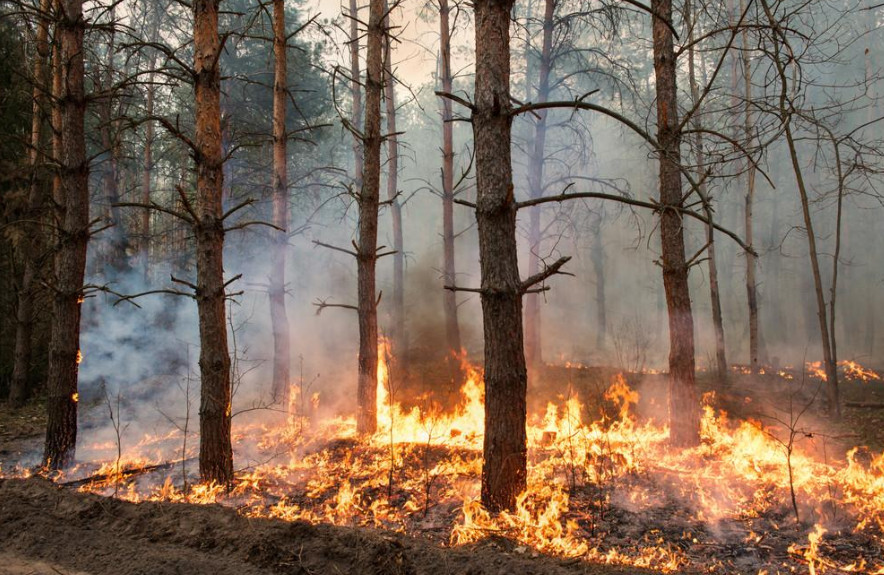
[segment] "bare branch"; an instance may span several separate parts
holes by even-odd
[[[350,250],[329,244],[324,243],[316,240],[312,241],[316,245],[324,247],[350,255],[354,257],[358,257],[358,253]]]
[[[320,315],[323,310],[327,308],[338,308],[349,309],[354,311],[358,311],[358,307],[353,305],[345,304],[340,304],[328,303],[328,299],[324,300],[317,298],[317,301],[312,304],[317,307],[316,315]]]
[[[455,102],[469,109],[473,112],[477,110],[476,106],[470,102],[453,94],[445,92],[439,91],[434,92],[438,97],[446,98]]]
[[[113,207],[137,207],[137,208],[154,210],[168,214],[192,224],[193,220],[188,215],[159,205],[153,202],[148,204],[133,202],[119,202],[110,204]]]
[[[544,282],[545,280],[554,275],[564,273],[559,271],[562,266],[571,260],[571,256],[563,256],[557,260],[551,265],[547,267],[542,271],[529,277],[521,283],[520,289],[520,293],[524,294],[531,288],[537,284]]]

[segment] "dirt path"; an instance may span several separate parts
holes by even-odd
[[[201,574],[214,575],[290,574],[295,575],[353,574],[364,575],[453,575],[617,575],[652,572],[593,565],[578,561],[562,561],[544,557],[529,558],[488,546],[452,549],[437,547],[420,540],[386,532],[241,517],[232,508],[164,503],[134,504],[66,490],[40,479],[0,481],[0,574],[128,575]]]

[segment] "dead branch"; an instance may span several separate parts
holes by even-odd
[[[63,487],[78,487],[92,483],[104,481],[116,478],[121,479],[133,477],[141,474],[170,469],[185,462],[186,460],[168,462],[123,470],[118,473],[109,472],[97,474],[88,477],[56,484]]]
[[[644,201],[618,195],[594,192],[575,192],[573,193],[565,193],[555,196],[548,196],[531,199],[515,203],[518,209],[551,202],[560,202],[572,199],[589,198],[611,200],[620,202],[628,205],[650,209],[657,212],[667,209],[671,209],[709,225],[731,238],[746,252],[757,255],[755,251],[742,240],[736,233],[709,220],[706,216],[679,206],[665,206],[653,201]]]
[[[186,281],[175,277],[170,275],[170,278],[173,283],[176,283],[184,285],[194,290],[195,292],[198,289],[196,285],[192,283]]]
[[[350,255],[354,257],[358,257],[358,253],[350,250],[329,244],[324,243],[316,240],[312,241],[316,245],[324,247]]]
[[[467,288],[450,285],[443,286],[445,290],[457,292],[483,293],[483,290],[479,288]]]
[[[181,212],[167,208],[153,202],[149,204],[134,202],[119,202],[110,204],[113,207],[137,207],[137,208],[154,210],[171,215],[192,224],[193,220],[187,215]]]
[[[856,402],[846,401],[844,404],[845,407],[853,408],[868,409],[884,409],[884,403],[876,402]]]
[[[188,297],[192,298],[196,297],[192,294],[172,289],[159,289],[155,290],[150,290],[143,292],[128,295],[120,297],[113,305],[115,306],[125,301],[137,306],[132,300],[143,296],[155,294],[164,294]]]
[[[328,299],[324,300],[317,298],[317,301],[312,304],[317,307],[316,316],[320,315],[323,310],[327,308],[338,308],[349,309],[354,311],[358,311],[358,307],[353,305],[347,304],[342,304],[328,303]]]
[[[520,288],[520,293],[524,294],[535,285],[543,282],[550,277],[557,274],[565,274],[565,272],[561,272],[560,268],[569,261],[571,260],[571,256],[563,256],[540,272],[531,276],[522,282]]]
[[[233,214],[241,209],[242,209],[255,203],[255,201],[253,198],[249,198],[237,205],[227,210],[221,217],[222,221],[226,219]]]
[[[286,231],[284,229],[272,223],[264,221],[256,220],[254,221],[248,221],[239,223],[229,227],[224,228],[224,231],[227,232],[244,229],[251,226],[262,226],[269,227],[273,229],[282,232]]]
[[[470,102],[453,94],[445,92],[439,91],[434,92],[437,96],[451,100],[467,108],[473,112],[477,111],[476,110],[476,106]]]

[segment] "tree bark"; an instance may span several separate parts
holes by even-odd
[[[286,25],[284,0],[273,0],[274,69],[273,118],[273,169],[272,182],[273,206],[272,223],[282,231],[276,231],[272,236],[269,294],[270,312],[274,344],[272,392],[273,399],[278,401],[283,398],[290,382],[290,328],[287,316],[285,298],[285,259],[287,244],[288,215],[287,138],[286,128],[287,78]]]
[[[352,110],[352,125],[358,127],[362,122],[362,114],[361,75],[359,57],[358,7],[357,0],[349,0],[350,24],[350,36],[349,40]],[[363,143],[358,137],[354,136],[353,144],[354,162],[354,189],[361,189],[363,174]]]
[[[840,256],[842,248],[842,241],[844,209],[843,201],[845,193],[845,178],[842,167],[842,162],[839,142],[832,131],[824,128],[829,136],[833,146],[837,183],[837,199],[835,240],[831,286],[830,291],[830,316],[829,321],[831,354],[833,363],[837,366],[837,359],[836,306],[838,287]],[[837,393],[834,400],[837,401]]]
[[[196,294],[199,318],[201,391],[199,468],[202,481],[229,485],[233,479],[231,435],[231,396],[230,361],[227,338],[223,260],[224,231],[222,213],[223,163],[220,97],[220,60],[221,44],[218,31],[218,0],[194,0],[194,56],[196,111],[195,153],[197,176],[196,220],[194,226],[196,241],[197,275]]]
[[[671,445],[687,447],[699,444],[699,406],[695,388],[694,331],[685,252],[682,215],[674,208],[681,207],[683,200],[680,166],[680,140],[676,77],[676,66],[672,33],[667,25],[672,19],[672,0],[652,0],[653,46],[657,104],[657,138],[660,148],[659,170],[662,268],[669,322],[670,351],[669,356],[669,407],[670,439]]]
[[[23,263],[21,283],[17,296],[15,342],[12,379],[10,383],[9,402],[16,407],[24,405],[31,395],[30,367],[32,354],[32,341],[34,306],[38,265],[37,258],[44,244],[41,240],[45,232],[32,223],[42,218],[42,211],[46,183],[39,166],[43,161],[43,129],[45,110],[48,99],[45,92],[49,83],[46,72],[50,51],[48,39],[50,0],[41,0],[36,39],[36,50],[33,75],[34,80],[32,122],[29,159],[31,178],[26,212],[23,219],[27,221],[20,247]]]
[[[147,120],[145,124],[144,152],[142,164],[141,202],[146,205],[150,205],[153,163],[153,146],[155,138],[155,128],[153,120]],[[150,222],[151,210],[141,210],[141,220],[140,224],[141,240],[139,247],[142,271],[145,283],[149,281],[150,265],[150,250],[151,236]],[[146,89],[146,118],[151,118],[154,113],[154,103],[156,88],[153,83],[156,60],[156,52],[152,50],[148,57],[148,83]],[[152,41],[157,41],[163,12],[159,6],[151,6],[152,13],[150,36]]]
[[[760,341],[757,287],[757,256],[750,251],[746,251],[746,258],[747,265],[746,280],[747,299],[749,311],[749,354],[750,366],[753,372],[757,372],[760,367],[759,355],[760,351]],[[752,131],[753,127],[752,106],[751,63],[748,45],[748,31],[744,29],[741,33],[742,41],[742,54],[744,89],[744,130],[745,146],[750,149],[753,138]],[[745,235],[746,241],[750,248],[754,248],[753,214],[756,170],[754,164],[747,161],[747,174],[745,202]],[[745,9],[745,2],[741,0],[741,14]]]
[[[483,313],[485,352],[485,426],[481,496],[482,502],[489,510],[514,509],[517,495],[526,488],[526,403],[527,375],[523,345],[521,288],[517,261],[516,218],[511,161],[511,134],[509,21],[513,0],[478,0],[474,3],[476,43],[475,102],[472,120],[476,154],[477,199],[476,214],[479,237],[481,279],[481,301]]]
[[[151,183],[153,164],[154,121],[147,121],[145,129],[145,140],[142,173],[142,188],[141,201],[146,205],[150,205],[151,195]],[[150,211],[145,209],[141,215],[141,231],[142,235],[140,248],[142,261],[142,266],[144,281],[148,281],[150,270]],[[149,86],[147,90],[146,112],[148,116],[153,116],[155,90],[153,86]]]
[[[606,296],[604,264],[605,258],[602,231],[602,223],[603,219],[601,213],[595,213],[592,218],[591,230],[592,236],[591,259],[596,282],[596,292],[595,296],[596,304],[596,347],[600,350],[605,348],[607,336]]]
[[[60,66],[59,87],[56,104],[59,108],[60,121],[58,166],[59,180],[56,201],[59,209],[57,226],[58,240],[54,260],[53,319],[49,358],[47,410],[48,415],[43,464],[53,470],[69,466],[75,459],[77,430],[78,383],[80,320],[89,229],[88,161],[86,157],[84,123],[86,103],[84,85],[84,59],[83,44],[85,25],[82,0],[59,0],[55,40],[59,45],[59,57],[56,65]]]
[[[443,285],[456,285],[456,276],[453,209],[454,203],[454,167],[452,102],[447,98],[441,98],[443,142],[442,188],[443,228]],[[456,359],[461,350],[462,345],[458,319],[456,293],[452,290],[444,290],[443,299],[448,357],[452,382],[460,378],[460,365]],[[451,94],[452,88],[451,54],[450,7],[447,0],[439,0],[440,26],[441,83],[443,92]]]
[[[381,100],[384,72],[382,59],[384,44],[384,0],[370,0],[367,39],[365,94],[365,119],[363,133],[363,176],[361,192],[359,196],[359,231],[357,261],[359,343],[357,432],[367,434],[376,432],[378,342],[376,275],[378,216],[381,166],[380,157],[382,138],[380,131],[381,117]]]
[[[535,199],[543,196],[543,182],[545,159],[545,146],[547,127],[547,110],[538,110],[536,114],[534,140],[530,159],[528,179],[530,198]],[[540,293],[530,293],[525,296],[525,352],[527,364],[532,366],[539,365],[542,360],[542,348],[540,302]],[[555,0],[545,0],[541,54],[539,65],[539,79],[535,101],[541,104],[549,99],[549,80],[552,62],[552,46],[553,20],[556,4]],[[529,246],[528,275],[532,276],[540,271],[540,260],[539,253],[542,241],[540,227],[542,206],[535,206],[529,209],[528,242]]]
[[[695,111],[692,118],[692,125],[695,131],[694,142],[696,150],[698,185],[705,216],[710,220],[706,227],[706,236],[707,244],[706,248],[710,290],[710,297],[713,325],[715,335],[716,369],[719,380],[726,381],[728,374],[728,369],[719,285],[714,227],[714,214],[708,194],[704,179],[704,168],[706,161],[699,111]],[[700,102],[699,88],[696,75],[695,62],[695,52],[693,46],[695,29],[692,17],[692,2],[688,0],[685,4],[685,25],[690,30],[689,39],[691,46],[688,51],[689,78],[692,106],[698,106]]]
[[[394,80],[392,70],[391,38],[388,33],[385,37],[384,62],[384,78],[387,143],[388,154],[387,199],[390,203],[392,224],[393,246],[393,291],[391,340],[393,344],[394,356],[400,369],[407,373],[408,340],[405,323],[404,278],[404,244],[402,222],[402,211],[398,195],[398,182],[399,154],[396,117],[396,106]],[[386,30],[390,29],[388,15],[383,26]],[[387,0],[383,11],[387,12]]]

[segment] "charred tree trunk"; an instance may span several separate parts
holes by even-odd
[[[526,488],[526,403],[527,375],[523,345],[521,288],[517,261],[516,214],[512,177],[510,141],[512,122],[509,91],[510,71],[509,24],[513,0],[478,0],[474,3],[476,43],[475,102],[472,118],[476,155],[477,196],[476,215],[479,235],[481,286],[485,349],[485,426],[481,496],[483,504],[490,510],[514,509],[517,495]]]
[[[231,435],[231,398],[230,361],[227,338],[223,260],[224,231],[222,212],[223,164],[220,97],[220,71],[219,62],[221,46],[218,30],[218,0],[194,0],[194,37],[196,116],[195,152],[197,176],[196,220],[193,225],[196,241],[197,274],[196,295],[199,316],[201,393],[199,470],[202,481],[229,485],[233,479]]]
[[[707,191],[704,179],[704,168],[706,161],[699,112],[695,110],[691,123],[695,131],[694,142],[696,150],[698,182],[698,191],[701,196],[705,216],[709,220],[706,229],[706,236],[707,244],[706,249],[710,290],[710,297],[713,325],[715,335],[716,369],[718,377],[721,381],[726,381],[728,374],[728,366],[726,356],[725,338],[718,276],[717,259],[714,226],[714,214]],[[689,41],[691,45],[688,51],[689,78],[692,102],[693,106],[699,106],[700,102],[699,86],[697,81],[695,65],[695,54],[693,46],[694,36],[694,28],[692,18],[692,2],[688,0],[685,4],[685,25],[690,30]]]
[[[58,157],[59,183],[56,200],[59,210],[57,223],[58,243],[54,257],[53,318],[49,358],[47,410],[48,416],[43,462],[48,468],[57,469],[70,465],[75,457],[77,429],[78,382],[80,322],[89,228],[88,160],[86,156],[84,126],[86,104],[84,86],[84,59],[83,44],[85,25],[82,0],[61,0],[58,5],[56,38],[59,48],[60,81],[56,104],[60,109],[59,153]]]
[[[547,124],[547,110],[538,110],[535,122],[535,131],[528,176],[530,196],[534,199],[543,196],[543,185]],[[525,295],[525,352],[527,364],[532,366],[539,365],[542,359],[540,296],[537,292]],[[553,18],[556,4],[555,0],[545,0],[543,27],[542,46],[539,65],[539,79],[535,102],[542,103],[549,100],[549,80],[551,68],[552,50]],[[540,249],[542,240],[540,227],[541,207],[535,206],[529,209],[528,242],[529,246],[528,275],[532,276],[540,271]]]
[[[699,406],[695,388],[694,330],[684,242],[683,218],[679,210],[683,203],[683,198],[680,168],[680,140],[676,77],[676,66],[672,33],[667,24],[672,21],[672,0],[653,0],[651,5],[653,14],[653,46],[657,104],[657,140],[660,147],[659,170],[662,268],[669,322],[670,351],[669,356],[669,404],[670,442],[676,446],[690,447],[699,444]]]
[[[408,340],[405,325],[404,276],[404,244],[402,224],[402,209],[399,201],[398,186],[399,152],[397,131],[395,90],[392,69],[391,39],[388,33],[385,37],[384,62],[385,101],[388,160],[387,191],[387,201],[390,202],[393,240],[393,291],[391,340],[398,366],[407,373]],[[389,15],[384,24],[385,30],[389,30]],[[385,0],[385,13],[387,9]]]
[[[442,180],[443,238],[443,285],[454,286],[456,282],[453,209],[454,201],[454,167],[452,102],[446,98],[441,98],[442,112],[443,147]],[[451,380],[459,380],[460,370],[459,364],[455,359],[460,352],[462,346],[458,319],[456,293],[452,290],[444,290],[443,301],[448,352],[447,357],[450,364]],[[439,0],[440,28],[441,82],[443,92],[451,94],[453,81],[451,67],[450,7],[447,0]]]
[[[282,399],[290,382],[290,329],[286,311],[285,296],[285,261],[288,223],[287,140],[286,126],[287,76],[286,27],[284,0],[273,0],[274,69],[273,118],[273,170],[272,181],[273,209],[272,222],[280,231],[276,231],[272,237],[271,267],[269,282],[269,303],[274,344],[272,392],[273,399],[277,401]]]
[[[358,198],[359,210],[359,231],[357,261],[359,344],[357,429],[359,433],[372,434],[376,429],[377,393],[378,337],[376,275],[378,218],[381,164],[380,160],[382,140],[380,129],[381,119],[381,98],[383,87],[384,11],[384,0],[371,0],[369,6],[365,91],[365,105],[363,176],[361,191]]]
[[[10,383],[9,402],[16,407],[24,405],[31,395],[30,367],[33,347],[32,342],[34,307],[34,299],[37,286],[38,257],[43,247],[43,230],[31,223],[27,223],[22,235],[20,248],[23,264],[21,283],[17,296],[15,342],[12,379]],[[50,0],[41,0],[36,39],[36,50],[33,75],[34,82],[30,159],[31,178],[27,206],[23,219],[29,222],[34,222],[41,219],[46,183],[39,166],[43,161],[43,126],[47,100],[45,92],[49,83],[46,72],[50,54],[48,39]]]

